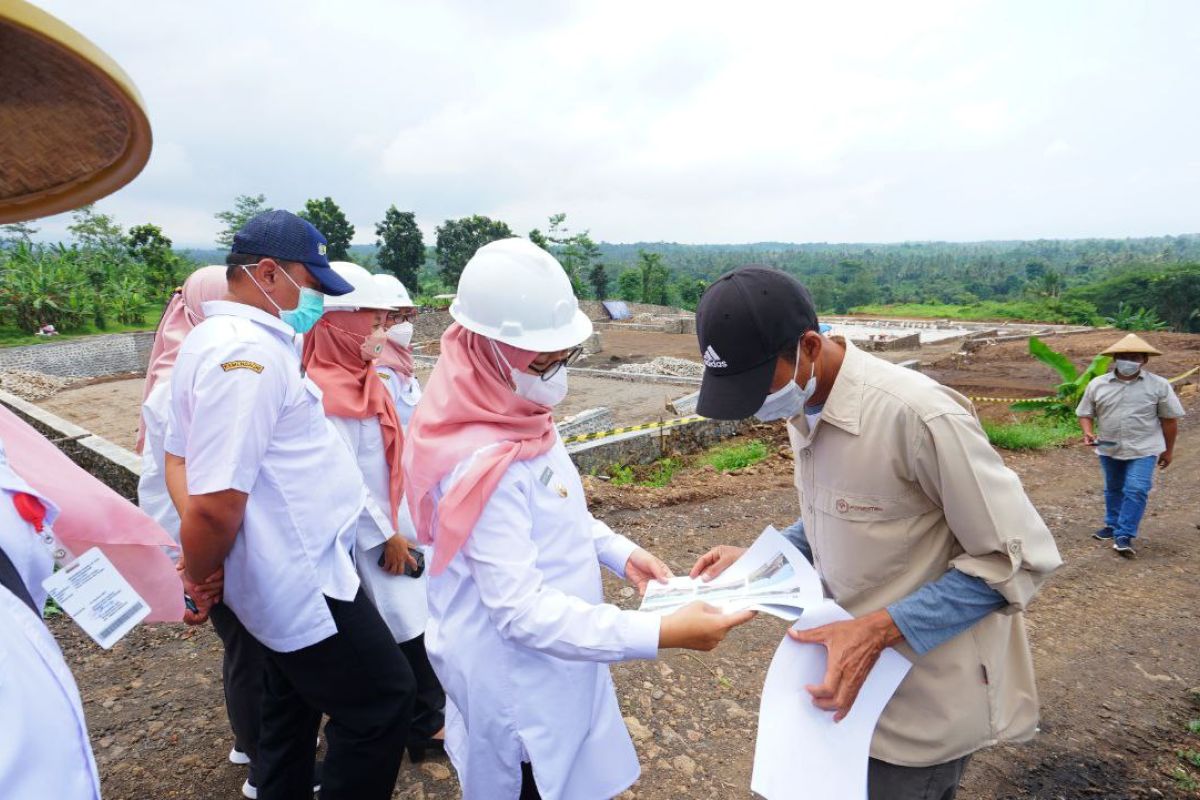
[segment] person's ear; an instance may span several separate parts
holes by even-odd
[[[272,258],[264,258],[259,261],[257,270],[260,283],[266,292],[272,292],[279,279],[277,273],[283,267]]]
[[[810,364],[815,364],[819,359],[823,344],[822,336],[817,331],[807,331],[803,336],[800,343],[800,349],[804,355],[804,359]]]

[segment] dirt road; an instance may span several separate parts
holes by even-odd
[[[1196,477],[1200,472],[1200,402],[1190,399],[1176,463],[1164,474],[1152,499],[1137,560],[1124,560],[1088,535],[1100,522],[1100,477],[1093,455],[1080,447],[1009,457],[1057,538],[1067,563],[1045,588],[1029,615],[1043,709],[1042,734],[1032,743],[991,748],[972,761],[960,796],[972,800],[999,798],[1196,798],[1170,775],[1183,764],[1175,750],[1200,750],[1200,738],[1187,733],[1186,724],[1200,714],[1187,690],[1200,685],[1200,523]],[[221,699],[219,643],[208,627],[191,631],[178,626],[144,627],[107,653],[84,641],[71,624],[55,619],[52,625],[80,682],[105,789],[110,800],[154,798],[235,798],[245,772],[224,761],[230,743]],[[612,669],[643,766],[643,776],[628,798],[747,798],[760,689],[767,664],[785,629],[775,618],[759,618],[742,629],[711,655],[672,652],[657,661],[617,665]],[[796,511],[788,457],[779,454],[742,474],[725,476],[703,471],[684,473],[665,489],[611,487],[589,478],[596,513],[683,571],[712,544],[749,542],[766,523],[788,523]],[[443,762],[403,767],[396,798],[457,798],[456,782]],[[608,597],[631,608],[637,600],[615,581],[607,580]],[[1187,768],[1200,781],[1200,769]]]

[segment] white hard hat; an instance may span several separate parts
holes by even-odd
[[[353,291],[339,296],[326,296],[324,306],[328,310],[339,310],[370,309],[388,310],[392,307],[388,296],[381,290],[370,272],[360,265],[350,262],[336,261],[329,264],[335,272],[353,286]]]
[[[585,341],[593,331],[591,320],[580,310],[570,282],[563,268],[551,254],[525,239],[511,238],[492,242],[479,248],[464,268],[459,281],[457,295],[450,308],[451,317],[468,330],[518,348],[535,352],[551,352],[571,348]]]
[[[376,273],[371,276],[380,292],[390,300],[390,308],[395,309],[415,307],[406,288],[398,278],[388,273]]]

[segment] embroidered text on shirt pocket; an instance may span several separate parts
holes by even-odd
[[[885,584],[908,567],[914,527],[907,522],[932,510],[935,506],[921,491],[914,490],[898,497],[857,494],[816,486],[816,509],[819,514],[817,544],[825,578],[831,583],[847,589],[860,589]]]

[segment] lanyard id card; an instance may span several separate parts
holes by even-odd
[[[109,649],[150,614],[150,608],[117,570],[103,552],[94,546],[73,562],[44,580],[42,586],[63,610],[102,648]]]
[[[56,567],[62,568],[74,558],[73,553],[61,541],[56,535],[50,525],[45,521],[46,511],[40,500],[32,495],[22,492],[13,495],[13,503],[19,515],[34,528],[35,536],[47,551]]]

